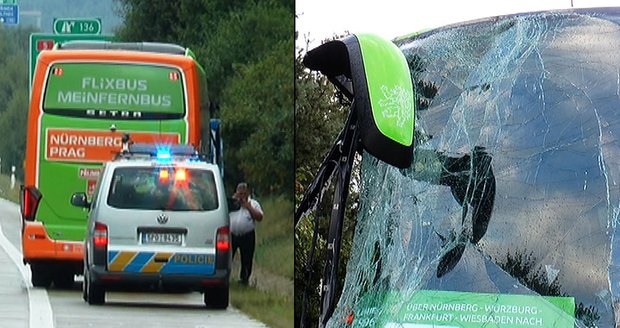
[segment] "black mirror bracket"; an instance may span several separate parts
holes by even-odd
[[[355,101],[351,106],[347,120],[344,127],[338,136],[330,151],[320,166],[319,171],[303,198],[295,213],[295,222],[296,226],[303,215],[319,203],[324,189],[328,187],[330,178],[335,174],[337,179],[334,192],[327,241],[327,256],[321,289],[321,308],[319,322],[319,327],[325,327],[335,308],[338,278],[342,230],[351,173],[356,151],[359,145],[359,134],[357,126],[357,114],[355,108]],[[300,327],[306,327],[303,318]],[[304,309],[307,304],[303,304]]]

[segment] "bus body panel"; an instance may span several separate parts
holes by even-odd
[[[79,241],[83,240],[87,210],[69,205],[69,201],[73,193],[81,191],[91,195],[103,161],[111,160],[114,156],[115,152],[108,152],[106,160],[96,162],[73,160],[85,147],[78,147],[67,146],[60,149],[68,159],[63,160],[57,153],[54,158],[49,158],[51,154],[49,140],[49,136],[51,131],[64,137],[70,137],[78,134],[89,135],[114,135],[116,140],[120,141],[123,133],[130,133],[134,142],[171,143],[186,143],[185,134],[185,123],[179,120],[163,121],[109,121],[93,122],[93,120],[83,119],[68,120],[64,117],[48,115],[42,120],[42,125],[47,129],[40,134],[40,145],[47,145],[39,148],[39,171],[36,187],[44,193],[37,212],[37,219],[46,222],[45,228],[52,239]],[[115,124],[119,130],[113,132],[109,131],[109,124]],[[97,155],[104,159],[105,153]],[[53,221],[45,219],[53,216]],[[158,134],[151,132],[159,130]],[[82,128],[89,125],[89,129]],[[65,206],[57,206],[63,203]]]
[[[56,139],[78,133],[89,135],[122,137],[123,133],[129,133],[136,142],[188,143],[202,148],[205,137],[201,137],[201,115],[204,120],[205,105],[205,93],[199,89],[204,86],[204,72],[193,58],[187,56],[130,51],[108,50],[53,50],[40,52],[33,81],[28,119],[24,186],[36,186],[43,195],[34,221],[23,221],[22,241],[25,262],[36,260],[57,261],[81,261],[83,256],[82,241],[84,237],[87,211],[71,206],[70,199],[72,193],[82,191],[87,192],[94,187],[97,172],[105,161],[112,159],[113,153],[107,159],[100,153],[96,160],[84,161],[76,157],[76,149],[62,149],[54,153],[50,152],[48,143],[51,137]],[[50,68],[57,63],[81,63],[145,65],[174,67],[180,70],[185,83],[183,89],[185,114],[182,119],[141,120],[68,117],[43,112],[43,101]],[[109,129],[114,125],[116,132]],[[59,155],[62,151],[65,157]]]
[[[83,241],[56,241],[51,239],[48,235],[46,229],[41,222],[36,221],[34,222],[27,222],[24,227],[23,240],[23,253],[24,259],[33,260],[39,260],[60,259],[72,261],[81,262],[83,254]]]

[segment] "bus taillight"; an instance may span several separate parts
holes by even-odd
[[[27,221],[34,221],[36,211],[40,203],[42,196],[41,192],[37,188],[33,186],[26,186],[28,187],[21,186],[20,201],[22,218]]]
[[[108,243],[108,230],[107,225],[97,222],[95,224],[95,228],[93,236],[93,242],[95,247],[107,247]]]
[[[229,227],[225,226],[227,227],[222,227],[217,230],[216,239],[216,249],[219,251],[225,252],[230,250],[230,238]]]

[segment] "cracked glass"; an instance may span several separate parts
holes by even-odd
[[[328,327],[613,327],[618,313],[614,311],[620,291],[620,255],[614,246],[620,242],[617,228],[620,200],[620,9],[609,8],[533,13],[499,17],[442,28],[396,40],[410,66],[416,98],[414,163],[408,169],[399,169],[363,154],[360,208],[342,296]]]

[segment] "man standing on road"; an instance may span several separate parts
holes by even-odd
[[[232,255],[234,259],[237,248],[240,250],[241,262],[240,277],[239,284],[248,285],[252,269],[253,256],[255,248],[255,222],[263,220],[263,212],[259,202],[249,197],[250,192],[247,183],[242,182],[237,185],[233,198],[238,201],[240,206],[239,210],[230,212],[230,227],[232,242]]]

